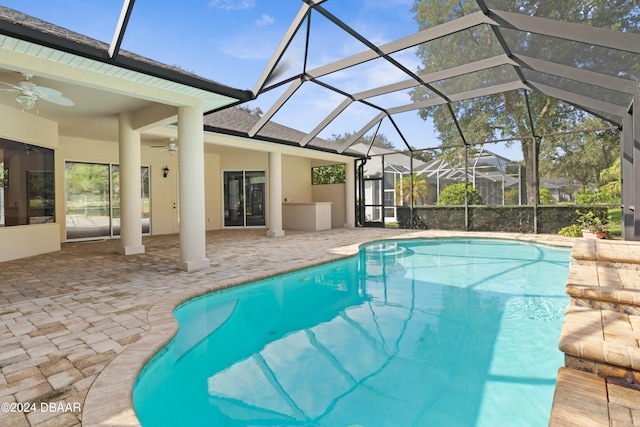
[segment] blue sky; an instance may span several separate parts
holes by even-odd
[[[123,41],[122,48],[172,66],[176,66],[220,83],[242,89],[253,89],[269,60],[301,6],[302,0],[191,0],[185,1],[137,0]],[[122,5],[122,0],[85,1],[81,0],[2,0],[1,4],[107,43],[111,42]],[[322,6],[376,44],[382,44],[415,33],[418,28],[411,10],[414,0],[327,0]],[[345,98],[315,85],[306,84],[273,119],[277,122],[308,133]],[[314,14],[311,21],[311,39],[308,66],[312,68],[366,50],[365,46],[318,14]],[[356,92],[407,78],[381,59],[326,77],[326,82],[348,92]],[[432,126],[418,118],[417,111],[394,117],[413,147],[439,146]],[[378,113],[367,107],[353,105],[319,135],[326,138],[334,134],[357,131]],[[287,73],[296,74],[302,70],[305,31],[301,31],[286,54]],[[413,49],[393,56],[409,69],[415,71],[420,63]],[[283,89],[266,93],[250,104],[266,111]],[[380,130],[399,147],[404,146],[392,125],[385,119]],[[399,105],[409,103],[409,95],[405,92],[388,96]]]
[[[299,0],[190,0],[186,1],[148,0],[136,0],[122,48],[170,65],[175,65],[221,83],[243,89],[252,89],[292,20],[303,3]],[[104,0],[96,1],[74,0],[1,0],[1,4],[107,43],[111,41],[123,0]],[[390,41],[415,32],[417,26],[410,11],[413,0],[329,0],[323,6],[373,41]],[[316,53],[328,57],[354,53],[363,49],[355,42],[347,43],[348,37],[335,30],[327,33],[323,50]],[[314,27],[324,31],[327,27],[318,20],[313,21]]]

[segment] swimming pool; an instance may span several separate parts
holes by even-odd
[[[365,245],[357,256],[190,300],[174,312],[181,326],[178,335],[143,370],[133,391],[134,407],[142,425],[275,426],[461,426],[548,425],[557,369],[563,365],[563,354],[556,349],[564,311],[569,299],[563,294],[569,267],[569,250],[510,240],[448,239],[389,241]]]

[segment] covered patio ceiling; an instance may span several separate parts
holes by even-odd
[[[527,10],[518,2],[487,0],[460,2],[459,8],[450,12],[451,19],[395,41],[379,44],[364,36],[347,23],[349,17],[332,13],[337,0],[302,0],[302,6],[253,90],[258,100],[271,95],[275,101],[248,133],[252,137],[259,135],[269,122],[287,120],[283,112],[305,108],[309,116],[317,119],[314,127],[305,130],[305,135],[296,142],[301,146],[313,146],[315,138],[338,134],[345,128],[331,127],[342,119],[351,125],[349,138],[334,147],[337,152],[343,152],[365,135],[379,130],[383,122],[400,140],[395,149],[411,151],[427,147],[408,134],[400,117],[409,113],[419,122],[418,110],[446,106],[463,144],[491,142],[469,140],[457,117],[458,104],[466,100],[515,91],[527,107],[531,134],[506,136],[496,131],[494,140],[523,139],[543,136],[536,132],[535,117],[528,100],[529,93],[540,93],[575,106],[616,126],[622,126],[623,118],[632,110],[633,100],[640,90],[640,6],[631,4],[631,12],[608,13],[609,21],[588,16],[569,15],[571,8],[566,6],[567,16],[556,15],[546,17],[543,6]],[[327,63],[318,63],[312,52],[323,34],[313,34],[318,20],[327,21],[361,45],[362,51]],[[459,46],[468,53],[456,63],[443,64],[430,50],[439,43]],[[328,113],[310,108],[309,97],[333,102],[334,106]],[[374,85],[369,77],[375,73],[385,73],[384,84]],[[601,7],[615,9],[619,4],[603,3]],[[415,67],[418,53],[421,59],[419,67]],[[472,52],[464,46],[475,46]]]

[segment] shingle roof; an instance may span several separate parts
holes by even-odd
[[[205,115],[204,120],[205,130],[216,132],[235,134],[239,136],[248,137],[248,133],[261,118],[240,108],[231,107]],[[307,134],[291,128],[274,122],[269,122],[256,134],[256,139],[266,140],[294,146],[299,146],[298,142]],[[334,152],[338,147],[335,143],[316,137],[306,147],[326,151]],[[349,155],[360,154],[350,151],[343,154]]]
[[[120,49],[118,56],[114,58],[110,58],[108,53],[109,45],[100,41],[47,22],[6,7],[0,5],[0,33],[16,38],[81,56],[87,58],[107,63],[162,78],[172,81],[245,101],[253,97],[250,91],[237,89],[202,77],[177,67],[167,65],[139,55]]]

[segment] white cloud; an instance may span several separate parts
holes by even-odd
[[[255,0],[211,0],[209,4],[210,7],[216,8],[228,11],[233,10],[237,10],[250,9],[255,7]]]
[[[275,48],[265,40],[257,40],[251,37],[245,36],[240,36],[235,38],[229,38],[218,41],[218,48],[221,53],[230,57],[245,60],[256,60],[267,61],[271,56]]]
[[[257,26],[259,27],[263,27],[274,23],[274,18],[269,15],[265,14],[262,14],[260,18],[256,21]]]

